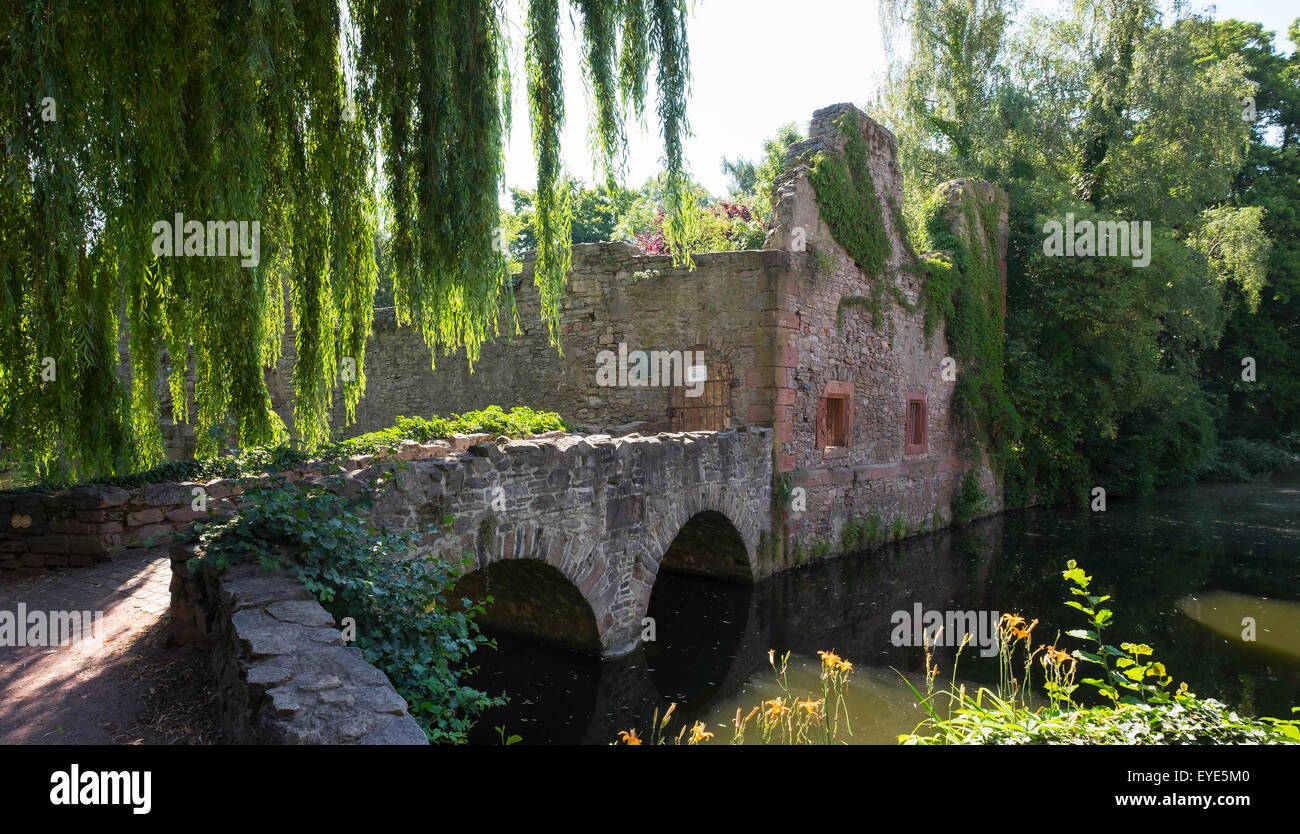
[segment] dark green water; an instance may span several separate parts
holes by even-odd
[[[722,741],[735,711],[777,693],[767,651],[791,652],[791,691],[815,691],[818,650],[832,649],[855,664],[849,704],[855,741],[891,744],[923,718],[898,673],[917,681],[925,674],[922,648],[891,645],[892,613],[912,609],[1015,612],[1040,621],[1033,636],[1051,643],[1057,632],[1083,627],[1082,616],[1061,604],[1069,595],[1060,573],[1071,557],[1093,577],[1093,592],[1110,594],[1115,625],[1107,632],[1108,643],[1146,642],[1174,676],[1199,695],[1218,698],[1246,714],[1291,717],[1290,706],[1300,705],[1300,472],[1290,472],[1265,483],[1204,485],[1131,500],[1111,500],[1106,513],[1053,509],[1030,510],[983,521],[961,530],[925,536],[776,577],[756,586],[740,586],[664,574],[658,578],[648,614],[656,620],[657,640],[627,659],[605,662],[497,634],[500,650],[479,652],[476,685],[511,696],[511,704],[485,715],[470,738],[477,743],[498,743],[497,725],[531,743],[610,743],[621,729],[648,726],[653,711],[677,703],[672,727],[703,719]],[[967,647],[957,672],[962,681],[996,684],[996,664]],[[951,674],[955,650],[940,648],[935,655],[944,680]],[[1242,640],[1244,617],[1255,618],[1256,640]],[[1060,644],[1071,648],[1079,642],[1063,636]]]

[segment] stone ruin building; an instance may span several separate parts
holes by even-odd
[[[923,312],[887,300],[880,321],[844,300],[868,296],[874,282],[891,282],[911,306],[919,300],[922,279],[899,219],[903,183],[894,135],[849,104],[839,104],[815,112],[807,139],[790,150],[791,165],[775,185],[773,230],[762,250],[697,254],[692,269],[674,267],[670,256],[649,256],[624,242],[576,245],[560,318],[562,353],[549,343],[528,260],[515,286],[520,334],[503,314],[502,337],[486,346],[471,373],[463,355],[438,356],[436,371],[416,329],[397,326],[392,309],[379,309],[365,355],[367,387],[347,436],[387,427],[400,415],[425,416],[516,404],[555,412],[589,432],[641,433],[725,430],[746,425],[772,428],[774,485],[771,542],[779,569],[844,552],[844,527],[852,519],[874,518],[889,526],[903,522],[911,533],[950,523],[953,494],[973,464],[992,513],[1001,510],[1001,489],[985,454],[964,455],[951,411],[955,381],[943,371],[949,348],[943,324],[927,339]],[[884,271],[867,275],[831,234],[810,181],[808,160],[819,150],[846,151],[836,123],[845,115],[859,117],[890,248]],[[943,186],[955,202],[967,190],[983,203],[996,202],[1005,315],[1006,194],[985,184],[959,180]],[[278,367],[268,371],[273,403],[291,426],[293,334],[288,332]],[[600,371],[616,356],[635,362],[639,351],[653,351],[655,375],[644,384],[610,384]],[[171,455],[192,447],[192,428],[164,426]],[[336,401],[332,424],[343,426],[342,403]],[[681,384],[666,378],[676,369]]]

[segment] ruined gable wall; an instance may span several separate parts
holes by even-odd
[[[791,151],[802,162],[777,182],[776,223],[769,246],[797,249],[801,238],[806,251],[791,255],[799,280],[784,309],[798,320],[797,334],[791,334],[789,349],[798,355],[790,383],[794,393],[786,414],[791,424],[780,447],[780,469],[806,491],[807,509],[787,516],[785,551],[787,559],[797,562],[843,551],[845,523],[854,516],[877,517],[886,528],[902,517],[911,533],[950,522],[952,495],[969,465],[950,411],[956,381],[943,378],[943,360],[950,354],[942,323],[927,341],[921,299],[924,279],[901,226],[902,178],[894,135],[849,105],[837,105],[815,113],[809,139]],[[881,216],[890,244],[885,267],[879,274],[865,274],[836,240],[821,215],[808,164],[818,151],[842,151],[845,144],[834,123],[845,114],[860,116],[869,152],[869,167],[881,204]],[[851,396],[851,437],[848,445],[817,449],[818,399],[830,394]],[[927,409],[926,450],[908,454],[904,446],[908,393],[924,392]],[[874,282],[891,282],[914,311],[894,302],[889,292],[875,292],[881,300],[878,322],[867,308],[840,305],[845,298],[872,296]],[[1000,510],[1000,488],[984,460],[980,467],[982,488],[993,499],[989,510]]]

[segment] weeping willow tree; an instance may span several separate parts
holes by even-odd
[[[0,139],[0,455],[32,465],[36,476],[75,478],[141,468],[161,462],[160,395],[165,378],[177,418],[196,422],[199,456],[214,454],[222,427],[236,445],[260,445],[295,438],[310,449],[328,436],[332,400],[341,391],[349,422],[365,388],[364,357],[376,287],[375,238],[381,222],[391,225],[395,298],[401,323],[417,327],[435,355],[463,351],[471,365],[494,334],[509,282],[497,225],[511,94],[505,0],[227,0],[180,4],[165,0],[86,4],[65,0],[8,0],[0,5]],[[554,343],[569,263],[569,215],[559,145],[565,114],[561,25],[574,20],[589,82],[592,142],[608,178],[622,171],[625,117],[645,112],[652,63],[656,64],[657,108],[669,178],[669,234],[679,233],[689,205],[682,156],[688,76],[685,0],[524,0],[526,86],[537,169],[536,282]],[[263,370],[279,358],[286,320],[292,322],[296,350],[292,433],[273,411]]]

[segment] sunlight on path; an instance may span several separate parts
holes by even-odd
[[[96,625],[95,636],[102,636],[102,642],[88,640],[60,647],[0,646],[0,743],[112,743],[113,733],[131,724],[144,705],[137,688],[147,685],[130,672],[138,659],[141,638],[160,623],[169,606],[170,562],[164,549],[123,551],[116,559],[88,568],[67,570],[29,583],[17,583],[0,575],[0,611],[18,613],[20,603],[29,611],[103,611],[102,630]]]

